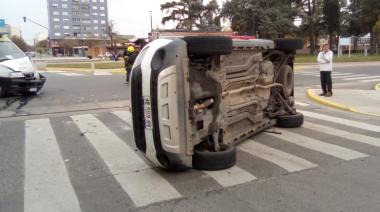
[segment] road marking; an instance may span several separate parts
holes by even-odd
[[[256,142],[256,141],[249,139],[238,146],[239,150],[246,152],[252,155],[271,162],[281,167],[290,172],[294,172],[298,171],[313,168],[318,166],[313,163],[296,156],[287,153],[267,146]]]
[[[360,77],[369,76],[367,75],[349,75],[345,76],[341,76],[333,77],[333,79],[340,79],[349,78],[356,77]]]
[[[369,124],[351,120],[335,117],[321,114],[303,110],[297,110],[300,112],[309,117],[327,121],[340,124],[351,127],[358,128],[370,131],[379,132],[380,132],[380,126],[376,125]]]
[[[113,111],[115,112],[111,112],[125,122],[129,125],[132,126],[133,124],[132,120],[132,116],[131,112],[127,111]]]
[[[211,177],[224,187],[234,186],[256,180],[257,178],[248,172],[236,166],[234,166],[228,169],[215,171],[202,171]]]
[[[321,125],[308,122],[303,122],[303,127],[311,130],[340,137],[346,139],[374,146],[379,147],[380,147],[380,139],[372,137],[365,135],[353,133],[346,131],[333,128]]]
[[[310,106],[310,104],[298,101],[295,101],[295,104],[299,106]]]
[[[332,76],[341,76],[348,75],[352,75],[352,73],[340,73],[334,72],[333,71]]]
[[[113,74],[109,72],[103,72],[105,71],[101,72],[103,71],[96,71],[92,74],[95,76],[108,76]]]
[[[81,211],[80,206],[65,165],[57,141],[50,123],[49,119],[39,119],[35,120],[29,120],[25,121],[25,174],[24,207],[24,211],[29,212],[52,211]]]
[[[85,76],[85,74],[73,73],[58,73],[56,74],[67,76]]]
[[[366,79],[379,78],[380,76],[367,76],[365,77],[360,77],[352,78],[342,79],[345,80],[362,80]]]
[[[380,78],[375,78],[377,79],[366,80],[362,80],[359,82],[376,82],[380,81]]]
[[[281,129],[276,129],[277,131],[281,133],[282,134],[273,134],[265,133],[274,137],[285,140],[289,142],[303,147],[309,149],[323,153],[338,158],[345,160],[351,160],[366,157],[369,155],[352,150],[332,144],[328,143],[315,139],[309,137],[294,133]]]
[[[151,168],[144,160],[137,155],[137,153],[111,131],[100,121],[92,115],[86,114],[88,115],[80,115],[72,116],[72,118],[79,128],[85,135],[89,142],[93,145],[107,165],[111,172],[136,205],[138,207],[146,206],[153,203],[180,198],[181,194],[161,176],[153,170]]]

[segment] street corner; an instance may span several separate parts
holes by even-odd
[[[337,89],[333,91],[333,96],[331,97],[318,96],[318,89],[310,89],[310,87],[307,91],[308,98],[315,102],[332,108],[349,112],[357,113],[371,116],[375,116],[380,117],[380,109],[378,106],[380,103],[380,93],[376,91],[370,90],[359,90],[341,89]]]

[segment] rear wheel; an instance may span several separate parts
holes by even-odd
[[[223,36],[188,36],[190,37],[185,37],[183,38],[187,44],[187,49],[189,54],[192,55],[202,55],[206,56],[213,55],[223,55],[232,53],[233,47],[233,43],[231,38]]]
[[[193,168],[197,169],[206,170],[220,170],[229,168],[233,166],[236,162],[236,148],[233,146],[225,145],[221,145],[221,151],[215,152],[197,150],[197,149],[194,150],[193,161]]]
[[[280,68],[279,74],[276,81],[279,83],[283,84],[284,88],[284,96],[287,97],[291,96],[293,94],[294,82],[294,75],[292,67],[288,65],[285,65]]]
[[[276,50],[285,51],[294,51],[299,49],[303,49],[304,43],[304,41],[300,39],[278,39],[274,40],[275,44],[275,48]]]
[[[287,115],[283,115],[276,117],[277,120],[276,127],[285,128],[296,128],[301,127],[304,121],[304,118],[302,113],[298,113],[298,112],[295,114]]]

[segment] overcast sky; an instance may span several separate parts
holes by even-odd
[[[161,19],[164,14],[160,11],[160,4],[161,4],[169,0],[108,0],[108,7],[109,19],[115,21],[116,30],[121,34],[129,34],[139,36],[146,36],[150,29],[150,20],[149,11],[153,11],[153,27],[159,26],[162,29]],[[34,38],[37,33],[46,31],[45,29],[30,23],[24,23],[22,17],[24,16],[43,25],[48,26],[47,5],[47,0],[1,0],[0,13],[0,19],[5,19],[6,23],[20,28],[22,32],[22,36],[28,43],[32,44]],[[174,25],[171,23],[165,25],[165,28],[170,28]],[[224,0],[218,0],[220,7],[223,1]]]

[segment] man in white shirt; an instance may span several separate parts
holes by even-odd
[[[329,51],[329,46],[328,44],[324,44],[322,48],[322,50],[318,55],[318,56],[317,60],[320,66],[320,77],[321,85],[323,93],[320,94],[320,96],[332,97],[332,80],[331,76],[333,65],[332,67],[333,57],[333,53],[330,49]]]

